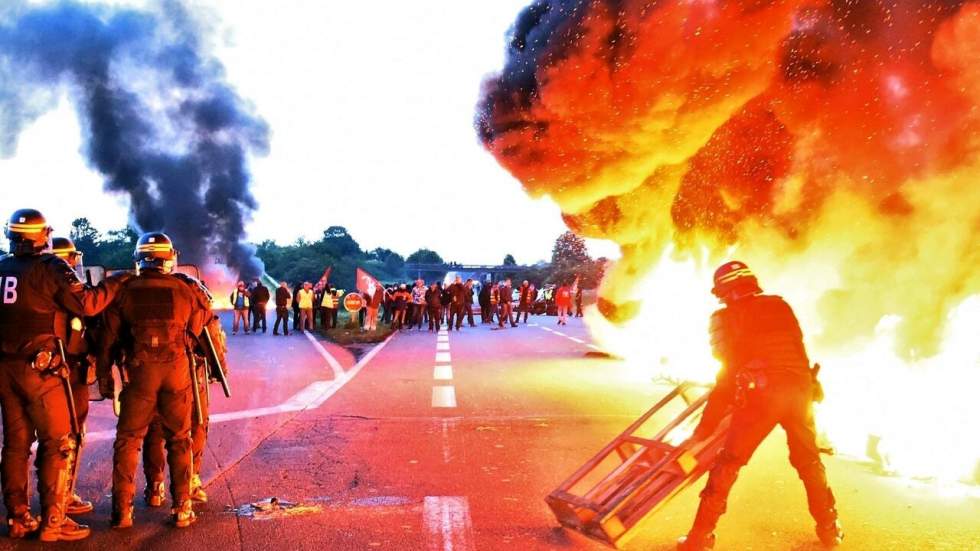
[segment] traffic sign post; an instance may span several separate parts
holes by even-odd
[[[345,296],[343,303],[346,310],[351,313],[356,313],[364,307],[364,299],[359,293],[351,292]]]

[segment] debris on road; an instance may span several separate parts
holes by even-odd
[[[281,500],[276,497],[272,497],[266,499],[244,505],[237,508],[231,509],[237,516],[259,520],[268,520],[292,516],[318,513],[322,511],[322,506],[317,504],[311,504],[297,503]]]

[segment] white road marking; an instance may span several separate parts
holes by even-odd
[[[449,442],[449,427],[455,428],[456,423],[455,419],[445,418],[442,421],[442,445],[443,459],[445,464],[449,464],[452,458],[451,448]]]
[[[436,346],[436,350],[439,351],[448,351],[450,350],[450,346],[448,342],[438,342]]]
[[[439,496],[428,496],[424,498],[423,519],[425,533],[426,551],[471,551],[475,550],[468,501],[466,497]]]
[[[432,407],[437,408],[454,408],[457,406],[454,386],[434,386],[432,390]]]
[[[435,363],[451,363],[451,354],[448,352],[437,352],[435,358]]]
[[[597,351],[603,352],[602,348],[597,345],[590,343],[578,338],[550,328],[545,326],[539,326],[539,328],[543,330],[551,333],[557,336],[560,336],[570,340],[578,344],[582,344]]]
[[[437,338],[437,343],[440,342],[449,342],[449,338],[448,335],[439,335]]]
[[[312,343],[314,347],[327,362],[334,374],[334,379],[340,379],[343,375],[343,369],[341,365],[309,331],[303,331],[303,332],[307,339]]]
[[[394,336],[392,335],[369,351],[358,363],[345,373],[341,370],[341,375],[333,380],[315,381],[278,405],[231,412],[213,414],[209,415],[209,423],[212,424],[306,410],[318,408],[350,381],[383,349]],[[110,440],[115,439],[115,430],[108,430],[88,432],[85,438],[86,442],[92,442]]]
[[[453,371],[451,365],[441,365],[434,367],[434,371],[433,378],[436,380],[453,380]]]

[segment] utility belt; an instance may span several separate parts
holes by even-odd
[[[816,382],[816,375],[811,371],[805,371],[789,368],[773,368],[766,366],[754,366],[750,364],[735,375],[735,406],[739,408],[744,407],[751,396],[755,393],[762,392],[773,387],[795,386],[803,388]]]

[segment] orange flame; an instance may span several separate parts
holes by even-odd
[[[980,352],[975,326],[980,310],[980,187],[975,182],[980,166],[980,63],[980,2],[910,0],[905,2],[671,0],[666,2],[555,0],[534,2],[515,23],[505,71],[486,83],[477,122],[486,147],[535,196],[548,195],[558,203],[570,228],[582,235],[613,240],[621,246],[622,258],[602,282],[603,313],[619,325],[593,315],[592,329],[615,350],[648,364],[652,350],[660,371],[703,378],[712,372],[705,336],[710,269],[734,255],[750,264],[768,289],[788,297],[804,324],[812,357],[823,362],[830,396],[821,417],[835,442],[860,452],[869,433],[879,437],[894,466],[904,472],[951,478],[971,474],[980,456],[980,445],[960,442],[980,429],[980,408],[959,390],[977,381]],[[908,435],[925,433],[941,453],[926,454]]]

